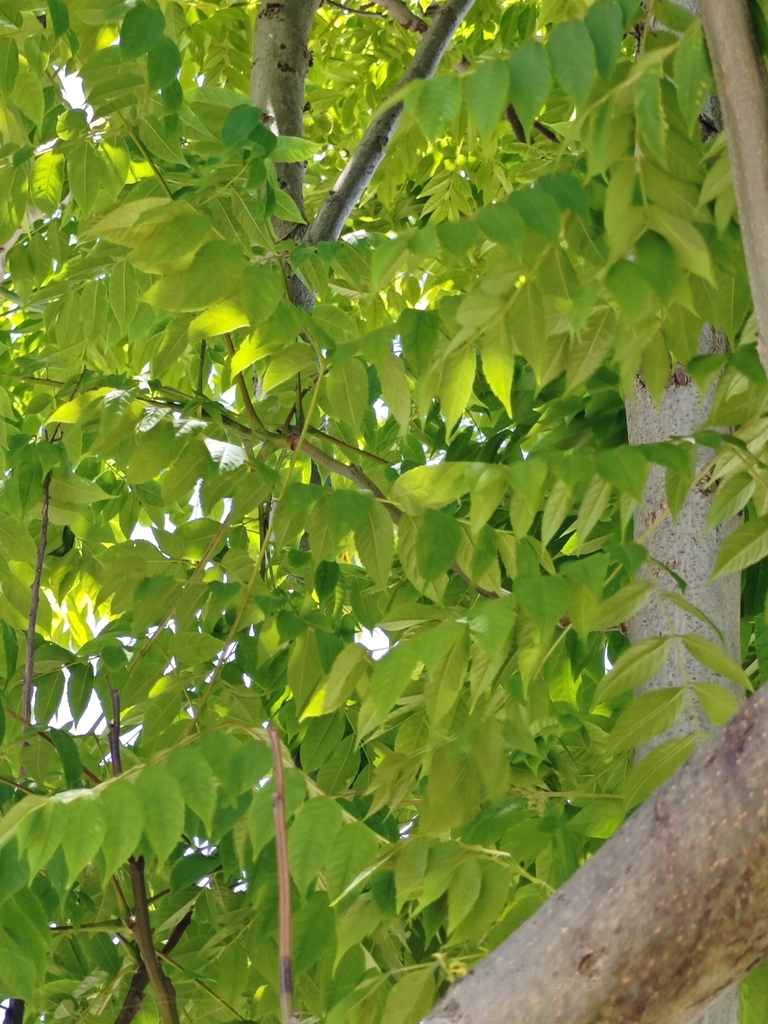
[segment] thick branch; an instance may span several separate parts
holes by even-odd
[[[145,993],[149,983],[149,976],[145,965],[143,961],[134,976],[120,1012],[114,1024],[129,1024],[136,1016],[141,1009]],[[181,939],[192,919],[193,912],[191,909],[177,924],[163,947],[162,952],[166,956],[170,954]]]
[[[428,1019],[433,1024],[629,1024],[689,1024],[700,1019],[710,1005],[768,954],[768,919],[763,911],[768,890],[768,690],[761,690],[655,794],[618,831],[538,912],[447,994]]]
[[[144,861],[142,857],[128,861],[134,896],[134,914],[131,926],[150,982],[154,990],[163,1024],[179,1024],[179,1019],[175,991],[171,981],[163,971],[155,949],[149,917],[148,904],[144,874]]]
[[[412,13],[406,4],[401,0],[376,0],[377,4],[387,10],[394,20],[403,27],[409,30],[423,34],[428,31],[428,25],[420,18]]]
[[[386,155],[387,149],[403,113],[403,103],[397,103],[373,118],[361,141],[306,234],[305,241],[310,245],[338,239],[348,218]],[[431,24],[398,86],[399,89],[414,80],[428,78],[434,75],[456,31],[475,0],[447,0]]]
[[[758,326],[758,351],[762,365],[768,373],[768,76],[750,14],[748,0],[698,0],[722,109],[749,278]]]

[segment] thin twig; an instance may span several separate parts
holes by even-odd
[[[198,374],[198,387],[197,389],[199,394],[203,394],[204,378],[204,369],[207,343],[205,338],[202,338]]]
[[[151,155],[139,136],[136,130],[123,119],[129,134],[152,169],[166,195],[170,200],[174,201],[174,195]]]
[[[31,723],[32,696],[35,659],[35,635],[40,599],[41,581],[48,536],[50,496],[51,470],[44,478],[41,532],[36,565],[32,588],[24,673],[22,687],[22,716],[26,723]]]
[[[40,795],[38,790],[32,788],[10,778],[5,776],[0,776],[0,782],[27,793],[31,795]]]
[[[505,116],[512,128],[517,141],[521,143],[527,143],[528,141],[524,128],[513,105],[509,104],[505,110]],[[539,121],[537,120],[533,122],[533,128],[536,130],[549,141],[556,144],[560,141],[554,132]]]
[[[385,15],[379,12],[370,11],[358,8],[352,8],[344,5],[336,0],[324,0],[325,3],[341,10],[348,14],[381,19],[385,19]]]
[[[275,824],[279,898],[279,961],[280,999],[283,1024],[295,1024],[293,1001],[292,932],[290,878],[285,811],[285,790],[281,740],[276,728],[270,724],[268,732],[273,754],[275,789],[273,797],[273,808]]]
[[[140,953],[156,998],[163,1024],[179,1024],[179,1019],[175,991],[171,980],[163,971],[154,944],[150,922],[144,872],[144,857],[135,858],[130,857],[129,865],[134,897],[134,909],[133,920],[129,922],[139,948]]]
[[[122,767],[120,743],[120,723],[121,711],[120,692],[110,685],[110,691],[113,713],[113,718],[108,728],[109,736],[109,742],[112,765],[113,775],[118,775],[122,773]]]
[[[257,433],[263,436],[270,434],[256,412],[244,378],[241,372],[236,375],[236,380],[241,397],[250,418]],[[229,332],[224,335],[230,357],[235,356],[235,350],[233,341]]]

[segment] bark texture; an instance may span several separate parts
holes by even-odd
[[[676,523],[668,515],[644,543],[651,558],[643,572],[658,588],[644,608],[628,623],[628,636],[633,643],[664,634],[700,633],[715,643],[721,642],[715,630],[672,602],[664,601],[658,592],[681,592],[677,582],[661,566],[666,566],[688,583],[684,596],[720,629],[727,653],[740,665],[740,575],[735,574],[710,582],[720,544],[738,523],[730,521],[707,533],[707,519],[715,492],[706,478],[689,492]],[[696,385],[679,366],[665,390],[658,410],[640,374],[635,378],[633,400],[626,408],[629,442],[634,445],[667,441],[674,436],[689,436],[702,427],[712,408],[715,384],[702,399]],[[744,693],[735,683],[702,667],[680,643],[675,642],[662,672],[638,689],[639,693],[670,687],[681,687],[687,682],[717,682],[743,701]],[[691,687],[687,688],[685,712],[670,729],[636,751],[636,760],[640,760],[654,747],[667,740],[713,730]],[[646,485],[643,505],[636,509],[634,520],[635,537],[641,537],[667,508],[664,468],[653,465]],[[701,1024],[738,1024],[740,1017],[738,988],[727,993],[702,1019]],[[704,355],[727,351],[727,339],[710,325],[703,326],[698,349]],[[697,472],[701,471],[714,453],[701,447],[697,451]]]
[[[740,579],[738,573],[709,582],[722,541],[738,524],[734,520],[707,533],[706,526],[715,491],[706,478],[691,490],[676,522],[668,515],[644,543],[651,558],[661,565],[650,562],[644,574],[663,592],[677,592],[707,615],[722,632],[727,653],[740,665]],[[679,366],[665,391],[658,410],[640,375],[635,379],[633,400],[626,409],[629,442],[636,445],[666,441],[677,436],[690,436],[704,424],[712,408],[714,385],[702,400],[697,386]],[[656,636],[674,633],[699,633],[716,643],[721,642],[715,630],[684,610],[654,593],[645,608],[628,623],[628,636],[633,643]],[[719,683],[740,699],[745,695],[736,684],[704,668],[681,647],[672,650],[666,665],[654,679],[640,687],[638,692],[685,685],[686,681]],[[635,537],[640,538],[668,507],[665,489],[666,469],[654,464],[649,475],[642,506],[636,509],[634,520]],[[691,693],[684,713],[671,729],[638,751],[639,759],[662,741],[713,729]],[[700,339],[700,355],[727,351],[727,339],[706,324]],[[701,470],[715,453],[700,447],[697,452],[697,471]],[[663,569],[662,564],[680,576],[688,585],[684,595],[671,575]]]
[[[699,0],[699,7],[722,107],[748,272],[758,327],[758,350],[763,367],[768,371],[768,75],[755,32],[747,0]]]
[[[691,1024],[768,954],[768,917],[765,913],[768,876],[768,689],[759,692],[663,786],[617,832],[541,909],[464,979],[452,987],[427,1020],[433,1024],[686,1024]]]
[[[251,79],[251,102],[264,111],[265,122],[276,134],[303,137],[305,82],[311,62],[309,39],[316,12],[321,0],[263,0],[257,18],[254,39],[254,57]],[[277,165],[279,183],[304,213],[303,190],[305,169],[302,163]]]

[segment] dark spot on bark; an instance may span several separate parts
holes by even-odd
[[[279,48],[282,50],[284,50],[286,47],[287,46],[283,43],[281,43]]]
[[[737,756],[743,753],[749,736],[754,728],[754,722],[743,720],[732,723],[731,727],[727,730],[728,734],[730,752]]]
[[[442,1009],[442,1015],[453,1022],[457,1022],[461,1020],[463,1015],[462,1014],[459,1003],[454,999],[445,1004],[445,1005]]]
[[[296,70],[289,64],[281,62],[277,62],[277,67],[280,71],[288,73],[296,74]]]
[[[581,974],[589,973],[590,969],[597,959],[595,953],[589,953],[582,957],[578,965],[578,972]]]
[[[270,19],[278,17],[282,11],[283,4],[279,2],[273,2],[266,3],[262,8],[258,17]]]

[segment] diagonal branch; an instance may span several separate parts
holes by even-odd
[[[394,104],[373,118],[356,151],[349,161],[307,232],[303,241],[310,246],[322,241],[332,241],[338,239],[346,222],[384,158],[404,109],[403,102]],[[399,84],[398,89],[417,79],[425,79],[433,76],[456,31],[475,0],[447,0],[429,27]]]
[[[41,581],[47,544],[49,520],[51,472],[44,479],[43,492],[41,533],[32,588],[25,661],[25,667],[22,685],[22,718],[28,725],[31,720],[32,697],[35,660],[35,644],[36,626],[40,601]]]
[[[120,1012],[114,1024],[129,1024],[134,1019],[141,1009],[145,993],[149,983],[149,976],[145,965],[143,961],[134,976]],[[192,920],[193,910],[189,910],[176,925],[162,949],[162,954],[166,956],[170,954],[179,942]]]
[[[134,897],[134,912],[133,919],[130,923],[148,976],[148,981],[152,984],[163,1024],[179,1024],[179,1019],[175,992],[172,982],[162,969],[155,947],[150,923],[144,871],[144,858],[140,857],[136,859],[132,857],[129,861],[129,867]]]
[[[417,32],[423,34],[428,31],[428,27],[427,23],[417,16],[413,14],[406,4],[401,0],[376,0],[377,5],[387,10],[394,20],[403,27],[408,30]]]

